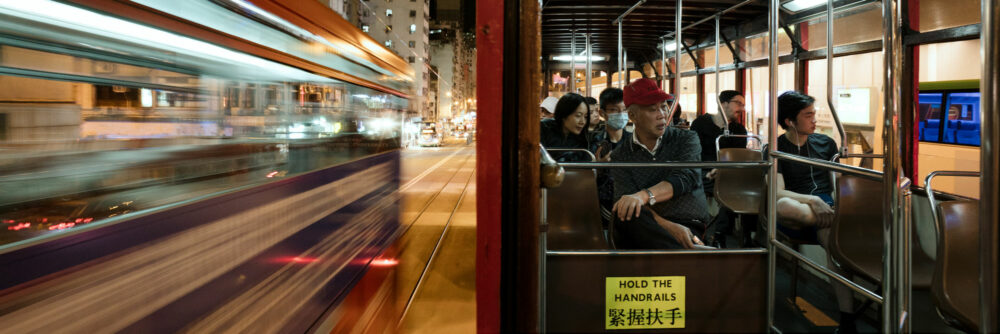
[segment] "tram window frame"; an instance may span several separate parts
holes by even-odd
[[[959,143],[957,136],[957,130],[954,138],[949,138],[945,135],[949,129],[949,122],[951,113],[952,99],[952,94],[965,94],[974,93],[978,95],[979,91],[974,89],[951,89],[949,90],[923,90],[919,92],[918,99],[918,129],[919,133],[918,138],[920,142],[951,145],[956,145],[974,147],[980,147],[982,143],[978,139],[976,143]],[[940,101],[935,118],[927,118],[920,110],[925,103],[919,102],[919,96],[940,94]],[[937,137],[933,140],[926,140],[923,134],[924,128],[924,120],[933,119],[938,120],[939,124],[937,128]],[[975,123],[981,124],[981,120],[974,115],[975,110],[967,110],[972,117]],[[959,122],[963,119],[957,119]]]

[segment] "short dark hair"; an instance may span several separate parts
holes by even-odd
[[[799,113],[803,110],[814,104],[815,100],[814,98],[805,94],[795,91],[788,91],[778,96],[778,120],[779,126],[783,129],[788,129],[785,120],[789,119],[795,122]]]
[[[724,90],[726,91],[722,91],[719,95],[719,99],[721,103],[727,103],[731,101],[734,97],[738,96],[742,96],[744,95],[740,92],[735,90]]]
[[[599,94],[600,102],[599,106],[601,110],[605,110],[607,105],[611,104],[615,104],[619,103],[623,101],[623,91],[618,88],[611,87],[605,89]]]
[[[560,130],[562,129],[562,122],[568,117],[574,113],[581,104],[585,104],[586,100],[582,95],[575,93],[568,93],[560,97],[556,105],[553,118],[556,120]],[[587,111],[586,123],[584,127],[584,132],[589,126],[589,108]]]
[[[592,97],[585,97],[585,103],[589,105],[594,105],[598,104],[598,100]]]

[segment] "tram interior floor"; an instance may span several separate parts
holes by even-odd
[[[791,293],[790,288],[791,273],[793,263],[779,255],[778,265],[776,269],[776,281],[775,326],[784,333],[833,333],[838,326],[840,314],[831,285],[817,276],[810,273],[802,263],[798,273],[797,295],[801,300],[797,308],[790,300]],[[913,333],[962,333],[946,325],[936,312],[928,290],[914,290],[912,296],[912,312],[911,327]],[[880,329],[880,307],[876,304],[871,304],[859,318],[856,324],[859,333],[878,333]],[[855,294],[855,307],[860,306],[863,301],[859,295]],[[808,314],[817,311],[823,314]]]

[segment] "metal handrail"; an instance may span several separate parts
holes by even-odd
[[[758,1],[756,0],[746,0],[742,2],[734,5],[717,13],[688,25],[682,28],[678,27],[678,30],[688,29],[708,21],[709,20],[716,16],[720,16],[737,9],[743,6]],[[661,40],[662,39],[670,38],[675,35],[675,31],[661,36]]]
[[[557,251],[547,251],[546,254],[556,256],[601,256],[605,255],[618,256],[651,255],[684,255],[707,254],[762,254],[766,253],[766,248],[751,248],[749,249],[703,249],[669,250],[579,250]]]
[[[936,201],[931,184],[934,177],[939,176],[972,177],[981,177],[981,173],[972,171],[933,171],[927,175],[924,182],[926,194],[931,211],[935,228],[939,236],[943,232],[938,229],[939,223],[936,206]]]
[[[648,0],[640,0],[637,2],[629,8],[622,14],[615,19],[611,20],[613,24],[619,25],[625,17],[626,16],[636,9],[641,5],[647,1]]]
[[[546,150],[549,152],[583,152],[590,156],[591,157],[591,161],[597,161],[596,157],[593,153],[588,150],[579,148],[547,148]]]
[[[715,142],[716,156],[717,161],[719,157],[720,145],[720,139],[724,137],[737,138],[749,138],[756,139],[761,148],[763,145],[763,139],[759,136],[754,134],[740,135],[736,135],[728,134],[724,133],[716,138]],[[728,123],[727,126],[728,130]]]
[[[628,168],[713,168],[726,169],[730,168],[735,169],[765,168],[771,165],[767,161],[754,162],[709,162],[696,161],[692,162],[647,162],[643,163],[637,162],[569,162],[559,163],[564,169],[605,169]]]
[[[617,56],[619,75],[619,84],[620,88],[624,89],[625,83],[627,80],[622,76],[628,74],[626,59],[624,54],[623,41],[623,25],[621,24],[625,17],[644,3],[647,1],[645,0],[639,0],[618,17],[611,22],[618,27],[618,51]]]
[[[674,98],[668,109],[668,115],[672,116],[676,111],[679,105],[681,87],[680,83],[681,75],[681,67],[682,32],[681,22],[682,20],[683,5],[682,0],[676,0],[675,8],[675,30],[676,34],[674,51],[675,61],[675,67],[672,94]],[[663,38],[662,48],[665,50],[666,47],[665,38]]]
[[[827,38],[826,67],[826,87],[827,103],[829,107],[838,131],[841,141],[841,147],[837,150],[843,153],[847,153],[846,148],[846,132],[840,120],[836,109],[833,104],[833,81],[832,77],[833,69],[833,64],[832,60],[833,56],[833,4],[834,0],[827,0],[827,23],[826,32]]]
[[[814,269],[834,279],[855,291],[861,294],[875,302],[880,304],[884,303],[883,297],[865,288],[821,265],[802,255],[798,252],[777,240],[772,240],[773,245],[778,249],[796,258],[801,262],[805,263]]]
[[[770,151],[769,154],[773,157],[782,160],[791,161],[803,164],[847,174],[859,176],[872,180],[879,181],[883,181],[883,173],[879,171],[838,163],[818,159],[802,157],[797,155],[787,153],[778,151]]]
[[[719,66],[720,68],[719,59],[720,21],[721,15],[715,15],[715,32],[714,55],[714,63],[715,86],[714,99],[716,100],[718,112],[722,116],[724,124],[723,129],[723,136],[729,135],[729,125],[728,118],[721,104],[722,102],[720,97]],[[716,143],[717,148],[716,152],[718,152],[718,137]]]
[[[847,158],[869,158],[884,159],[884,155],[882,154],[877,154],[857,153],[845,153],[840,157]]]

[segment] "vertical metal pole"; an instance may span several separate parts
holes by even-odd
[[[883,192],[886,196],[882,202],[887,214],[883,219],[885,238],[883,253],[884,260],[883,291],[884,303],[882,313],[882,332],[888,333],[904,330],[906,322],[901,317],[908,311],[907,302],[909,298],[909,292],[903,285],[907,278],[904,270],[908,256],[906,248],[907,244],[903,239],[906,224],[902,198],[903,182],[900,158],[901,158],[900,144],[904,138],[900,138],[900,127],[898,116],[900,112],[900,97],[902,93],[902,71],[901,8],[898,0],[883,0],[883,54],[885,79],[884,80],[884,118],[883,137],[884,167]]]
[[[576,30],[571,30],[571,40],[570,47],[571,51],[570,66],[570,75],[568,83],[568,88],[569,92],[576,93],[576,81],[575,77],[576,71],[575,67],[576,63],[575,59],[577,55],[576,52],[576,46],[575,42],[576,36]]]
[[[999,330],[998,325],[998,278],[996,265],[998,260],[998,229],[997,225],[1000,220],[1000,211],[995,203],[1000,199],[1000,176],[997,171],[1000,166],[996,145],[1000,145],[1000,131],[998,131],[998,102],[1000,98],[999,74],[996,65],[1000,58],[1000,34],[996,33],[1000,26],[997,19],[1000,14],[1000,1],[981,1],[981,36],[982,74],[980,82],[981,98],[981,167],[982,175],[980,193],[980,312],[980,333],[995,332]]]
[[[777,175],[777,160],[768,154],[767,159],[771,165],[768,169],[768,188],[767,225],[768,240],[767,244],[768,254],[767,320],[768,330],[775,329],[774,323],[775,307],[775,298],[776,252],[774,244],[777,240],[776,230],[777,226],[776,219],[776,211],[777,191],[775,187]],[[768,42],[769,58],[768,65],[769,73],[768,104],[769,112],[768,141],[770,150],[777,150],[777,131],[778,123],[777,116],[778,66],[777,37],[780,0],[769,0],[768,32]]]
[[[673,89],[674,103],[670,106],[668,115],[673,115],[681,99],[681,87],[680,83],[681,79],[681,52],[682,48],[681,44],[682,38],[682,14],[683,0],[676,0],[675,19],[675,48],[674,52],[675,58],[675,63]]]
[[[623,79],[623,75],[622,70],[624,66],[623,52],[622,27],[622,22],[620,19],[618,22],[618,51],[617,55],[618,60],[619,88],[624,89]]]
[[[827,39],[827,51],[826,55],[827,69],[827,83],[826,87],[827,97],[827,103],[834,120],[840,139],[840,152],[843,157],[847,152],[846,137],[846,133],[840,119],[837,111],[833,103],[833,82],[832,78],[833,72],[833,56],[834,52],[833,33],[834,28],[833,3],[834,0],[827,0],[827,10],[826,14],[827,22],[827,27],[826,31]]]
[[[585,81],[585,90],[586,96],[593,96],[592,91],[592,58],[591,33],[587,32],[585,35],[586,52]]]
[[[539,254],[540,252],[539,265],[539,327],[542,333],[547,333],[546,322],[546,283],[547,275],[546,271],[547,265],[547,219],[547,190],[544,186],[539,189],[540,194],[539,217],[540,215],[539,238]]]
[[[721,101],[719,98],[720,91],[719,72],[719,65],[720,67],[719,58],[720,26],[720,15],[715,15],[715,43],[714,47],[715,57],[715,94],[714,98],[717,103],[717,108],[724,121],[723,136],[729,136],[729,125],[728,118],[725,114],[725,110],[721,105]]]
[[[623,72],[625,73],[624,80],[624,84],[627,85],[630,83],[630,69],[628,63],[629,58],[628,56],[627,49],[623,49]]]
[[[667,69],[668,63],[667,65],[666,50],[666,43],[665,39],[661,38],[661,76],[662,74],[661,86],[666,92],[668,85],[668,75],[669,71]]]

